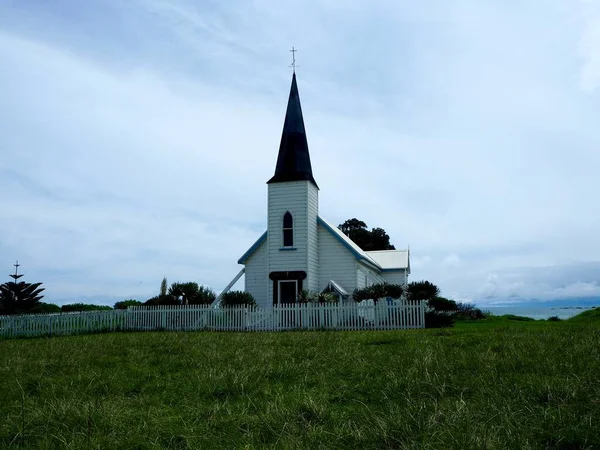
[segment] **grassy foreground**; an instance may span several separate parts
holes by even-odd
[[[381,332],[199,333],[119,333],[55,338],[0,341],[0,448],[24,447],[34,449],[69,448],[75,449],[312,448],[569,449],[600,448],[600,327],[598,321],[515,323],[497,319],[476,324],[461,323],[454,329]]]

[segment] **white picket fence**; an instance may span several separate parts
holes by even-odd
[[[127,310],[107,310],[105,311],[77,312],[48,314],[0,316],[0,338],[62,335],[121,330],[125,329]]]
[[[118,310],[42,315],[4,316],[0,318],[0,337],[59,335],[122,330],[127,331],[179,330],[252,331],[315,330],[319,329],[336,330],[382,330],[424,328],[425,303],[420,301],[387,303],[381,300],[377,305],[351,303],[329,304],[302,304],[278,305],[271,308],[238,307],[216,308],[209,305],[169,306],[144,306],[132,307],[126,310]]]

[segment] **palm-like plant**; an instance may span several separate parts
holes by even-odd
[[[328,303],[337,303],[338,301],[338,297],[332,293],[330,292],[320,292],[313,297],[313,302],[321,304]]]
[[[304,289],[298,292],[297,299],[298,303],[308,303],[310,302],[312,297],[311,293],[308,290]]]
[[[26,313],[32,310],[40,301],[44,296],[40,294],[46,289],[40,287],[43,283],[31,283],[12,281],[0,285],[0,314],[7,314],[5,315]]]

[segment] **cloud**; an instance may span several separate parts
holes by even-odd
[[[588,93],[594,92],[600,84],[600,3],[592,0],[583,2],[582,13],[583,29],[579,43],[578,52],[583,61],[580,77],[580,86],[582,90]]]
[[[586,270],[600,255],[600,242],[596,237],[600,214],[596,201],[600,136],[595,119],[600,111],[593,99],[598,81],[596,51],[597,3],[558,3],[541,8],[533,2],[393,2],[193,2],[184,0],[110,1],[27,7],[14,2],[0,6],[0,96],[3,100],[0,135],[0,266],[9,267],[18,257],[29,278],[44,281],[48,300],[105,295],[107,303],[121,297],[154,295],[163,275],[172,281],[192,279],[220,290],[239,270],[236,260],[266,228],[266,181],[273,173],[289,85],[289,46],[299,47],[299,84],[315,176],[320,185],[320,214],[336,224],[354,216],[387,231],[397,249],[411,245],[413,279],[429,279],[441,287],[443,295],[464,299],[543,298],[581,292],[594,296],[599,277]]]
[[[446,266],[455,267],[460,265],[461,261],[459,256],[455,254],[453,254],[444,258],[442,262],[442,266]]]

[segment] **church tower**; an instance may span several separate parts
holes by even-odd
[[[294,71],[274,177],[268,181],[268,201],[267,266],[269,277],[268,296],[273,299],[273,304],[295,303],[300,290],[318,291],[318,235],[317,226],[319,189],[313,176],[295,72]]]

